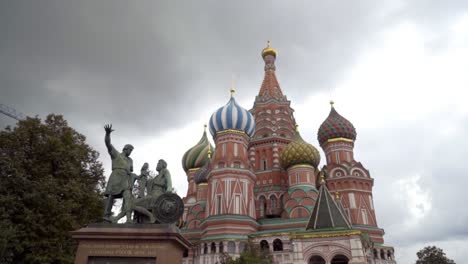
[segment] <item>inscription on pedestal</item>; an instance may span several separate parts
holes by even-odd
[[[156,258],[142,257],[89,257],[88,262],[88,264],[126,264],[130,263],[135,264],[155,264],[156,262]]]
[[[104,244],[82,243],[82,248],[87,251],[89,256],[141,256],[156,255],[157,251],[164,249],[164,246],[156,244],[147,243],[143,244]]]

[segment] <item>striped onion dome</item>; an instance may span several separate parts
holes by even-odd
[[[292,166],[297,165],[305,165],[303,164],[311,165],[316,168],[320,162],[320,155],[317,149],[312,145],[304,141],[296,128],[296,133],[292,140],[281,153],[281,162],[282,166],[286,169]]]
[[[254,119],[251,113],[237,104],[233,95],[234,91],[232,88],[231,93],[231,97],[228,103],[224,106],[220,108],[212,114],[209,124],[211,133],[214,138],[218,132],[231,129],[235,130],[244,131],[251,138],[255,131],[255,124]]]
[[[208,158],[208,153],[213,147],[207,138],[206,127],[205,125],[205,130],[199,142],[194,146],[185,152],[182,159],[182,164],[183,168],[186,172],[191,169],[195,168],[199,168],[203,166],[207,162]]]
[[[333,101],[331,101],[331,110],[327,119],[323,122],[319,128],[318,133],[318,140],[321,145],[327,141],[331,139],[338,138],[343,138],[355,141],[357,133],[352,123],[338,113],[335,109],[333,105]]]

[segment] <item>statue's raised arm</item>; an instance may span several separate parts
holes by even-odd
[[[114,155],[115,149],[111,143],[111,134],[114,130],[112,128],[112,124],[106,124],[104,127],[104,128],[106,132],[105,139],[105,143],[109,153],[111,156],[112,157]]]

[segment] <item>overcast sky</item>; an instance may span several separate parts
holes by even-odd
[[[0,0],[0,103],[11,106],[27,115],[43,117],[50,113],[63,114],[71,126],[87,137],[88,143],[101,153],[101,159],[109,175],[110,159],[105,151],[103,125],[110,122],[114,125],[113,142],[117,149],[130,142],[136,147],[132,155],[137,170],[147,161],[154,171],[158,158],[167,159],[178,194],[186,195],[187,183],[181,164],[182,153],[197,143],[212,112],[228,102],[231,79],[234,75],[237,101],[245,108],[250,109],[263,79],[263,63],[260,54],[268,39],[278,51],[277,74],[282,89],[291,101],[303,138],[318,147],[316,136],[318,128],[330,111],[328,101],[332,98],[339,113],[354,123],[358,134],[355,146],[355,158],[368,168],[375,180],[374,197],[379,226],[385,229],[386,244],[394,246],[399,263],[414,263],[418,249],[433,244],[440,247],[458,263],[464,263],[468,246],[468,214],[464,194],[468,185],[468,104],[468,1],[429,1],[226,1],[134,1]],[[0,127],[16,124],[13,119],[0,115]]]

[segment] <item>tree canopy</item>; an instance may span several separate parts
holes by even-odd
[[[234,259],[228,254],[223,254],[220,262],[223,264],[272,264],[272,258],[268,251],[269,250],[263,250],[257,245],[251,242],[248,242],[244,250],[239,257]]]
[[[69,232],[99,220],[102,215],[102,191],[105,181],[102,164],[98,160],[99,154],[85,143],[85,137],[69,126],[62,116],[51,114],[43,122],[38,118],[28,118],[19,122],[14,128],[8,127],[0,133],[0,263],[73,263],[74,257],[75,243],[72,239]]]
[[[418,261],[417,259],[416,264],[454,264],[456,263],[452,260],[446,257],[446,256],[442,249],[439,248],[434,246],[428,246],[417,252]]]

